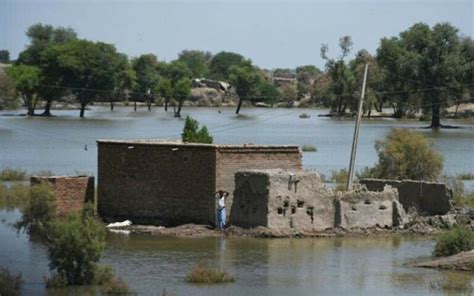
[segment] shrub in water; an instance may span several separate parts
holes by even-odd
[[[68,285],[78,285],[89,284],[93,282],[95,273],[99,259],[105,245],[105,230],[100,221],[86,212],[82,213],[82,215],[78,213],[70,214],[62,220],[54,222],[52,226],[52,238],[49,247],[50,268],[56,270],[59,276],[63,277]]]
[[[314,145],[306,144],[302,146],[302,151],[307,152],[316,152],[317,150],[317,149]]]
[[[24,210],[21,220],[15,225],[19,230],[24,229],[30,234],[36,234],[46,236],[52,223],[56,218],[55,195],[48,186],[44,184],[32,186],[31,188],[29,201]]]
[[[199,265],[194,267],[193,267],[186,277],[186,281],[193,283],[204,283],[208,284],[217,283],[221,283],[234,282],[233,276],[224,271],[215,268]]]
[[[20,295],[20,291],[22,283],[22,279],[20,274],[18,275],[14,275],[10,273],[7,269],[0,267],[0,295],[11,296]]]
[[[473,231],[465,227],[458,226],[440,235],[437,239],[437,241],[433,252],[433,256],[438,257],[446,256],[450,256],[464,251],[468,251],[474,249],[474,235]]]
[[[135,293],[130,289],[126,283],[126,282],[119,278],[113,278],[113,279],[107,282],[101,286],[101,291],[103,294],[110,295],[135,295]]]
[[[3,169],[0,173],[0,180],[3,181],[20,181],[27,180],[28,176],[28,175],[25,170],[18,169],[6,168],[7,169]]]

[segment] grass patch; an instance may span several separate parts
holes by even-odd
[[[0,181],[22,181],[26,180],[30,177],[29,176],[25,170],[9,168],[6,168],[1,171],[0,172]]]
[[[135,293],[128,287],[127,283],[120,278],[113,278],[113,279],[105,283],[101,286],[101,293],[107,295],[135,295]]]
[[[0,295],[5,295],[5,296],[9,295],[13,296],[16,295],[20,295],[20,292],[21,286],[23,282],[21,275],[22,274],[15,275],[11,274],[8,269],[0,267]]]
[[[0,183],[0,208],[5,209],[11,209],[17,207],[22,209],[28,204],[30,197],[30,185],[15,184],[8,188],[5,184]]]
[[[466,227],[457,226],[452,229],[448,231],[443,233],[437,237],[436,245],[433,251],[433,257],[439,257],[450,256],[465,251],[469,251],[474,249],[474,232]]]
[[[306,144],[302,146],[302,151],[307,152],[316,152],[317,150],[316,146],[310,144]]]
[[[197,265],[191,269],[186,276],[186,281],[192,283],[214,284],[215,283],[225,283],[234,282],[234,277],[225,271],[210,267],[201,265]]]
[[[430,289],[434,291],[442,291],[449,295],[472,295],[473,290],[471,284],[471,276],[458,273],[454,273],[456,274],[451,274],[442,278],[443,279],[432,281],[430,283]]]
[[[461,180],[474,180],[474,173],[463,173],[456,175],[456,179]]]

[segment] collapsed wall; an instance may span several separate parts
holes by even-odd
[[[405,212],[398,201],[397,190],[387,187],[383,192],[370,192],[366,190],[357,190],[335,193],[323,183],[318,173],[314,172],[296,171],[292,172],[276,169],[274,170],[251,170],[236,172],[235,179],[234,201],[231,210],[230,223],[234,225],[248,228],[262,226],[274,229],[282,229],[293,228],[301,230],[308,230],[319,231],[335,227],[354,228],[387,227],[402,225],[405,220]]]
[[[382,191],[385,186],[388,185],[398,189],[400,202],[406,211],[412,207],[416,208],[419,212],[428,214],[429,215],[443,215],[447,213],[451,210],[452,206],[451,202],[452,198],[452,193],[445,184],[441,183],[410,180],[404,180],[400,181],[396,180],[372,179],[362,179],[359,182],[367,187],[368,190],[375,191]]]
[[[94,202],[94,177],[88,176],[51,176],[43,177],[35,176],[30,178],[31,187],[32,186],[40,184],[45,184],[49,186],[55,196],[55,200],[57,212],[60,215],[64,215],[76,211],[82,210],[86,202]]]

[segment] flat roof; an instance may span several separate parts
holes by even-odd
[[[180,140],[158,139],[98,139],[97,142],[99,144],[122,145],[135,145],[158,146],[176,146],[199,147],[207,147],[221,149],[250,149],[254,148],[263,149],[289,149],[287,150],[295,149],[299,149],[299,145],[264,145],[248,143],[249,144],[215,144],[193,143],[185,143]]]

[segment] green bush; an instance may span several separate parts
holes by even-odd
[[[45,278],[45,282],[46,288],[61,288],[67,286],[67,282],[66,281],[63,277],[58,274],[55,274],[49,278]]]
[[[18,230],[24,229],[28,233],[47,237],[49,229],[52,223],[56,218],[56,214],[55,197],[49,186],[45,184],[39,184],[31,187],[30,196],[28,203],[23,211],[22,219],[15,224]]]
[[[51,232],[51,241],[49,247],[50,268],[56,270],[57,274],[65,280],[68,285],[78,285],[91,284],[95,277],[95,273],[97,269],[97,263],[105,246],[105,230],[100,221],[86,212],[81,214],[75,213],[66,216],[64,219],[55,221],[52,225]]]
[[[316,152],[317,150],[316,146],[310,144],[306,144],[302,146],[302,151],[307,152]]]
[[[433,251],[433,256],[436,257],[450,256],[464,251],[468,251],[474,249],[474,232],[466,227],[457,226],[450,230],[440,235],[437,239],[435,247]]]
[[[348,177],[348,170],[346,169],[341,169],[338,171],[334,170],[331,174],[331,181],[336,184],[336,190],[339,191],[343,191],[345,190]]]
[[[376,142],[375,146],[379,157],[379,162],[374,169],[378,178],[394,179],[401,180],[405,179],[420,180],[435,180],[440,176],[443,166],[443,158],[438,152],[430,147],[430,141],[420,133],[413,132],[407,129],[392,129],[386,139]]]
[[[223,283],[234,282],[233,276],[224,271],[214,268],[200,265],[196,265],[198,266],[193,267],[186,277],[186,281],[192,283],[203,283],[208,284],[219,283]]]
[[[22,181],[27,180],[29,176],[28,175],[25,170],[18,169],[6,168],[7,169],[3,169],[0,173],[0,180],[3,181]]]
[[[107,265],[96,265],[96,267],[94,271],[94,278],[92,284],[99,285],[103,285],[111,281],[115,278],[115,273],[112,267]]]
[[[22,279],[21,274],[17,275],[14,275],[9,272],[9,270],[4,268],[0,267],[0,295],[5,296],[13,296],[20,295],[20,291],[22,283],[23,283]]]
[[[210,144],[213,143],[213,138],[209,133],[206,126],[204,125],[200,130],[198,121],[194,119],[189,116],[187,116],[185,121],[185,125],[183,130],[182,137],[183,142],[200,143],[206,143]]]

